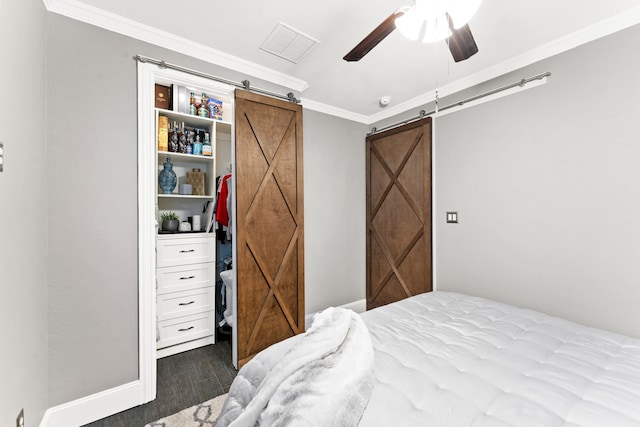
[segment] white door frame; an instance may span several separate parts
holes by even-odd
[[[138,62],[138,191],[138,266],[139,270],[138,283],[139,313],[139,380],[141,387],[140,401],[136,402],[133,406],[154,400],[156,396],[156,363],[157,357],[156,344],[156,199],[157,161],[155,131],[156,127],[155,98],[155,83],[160,82],[168,84],[173,82],[189,87],[210,88],[216,91],[228,93],[233,99],[234,87],[202,77],[167,68],[162,68],[154,64]],[[235,138],[232,130],[232,153]],[[233,117],[233,105],[230,112]]]
[[[140,404],[154,400],[156,396],[156,284],[156,265],[155,242],[156,236],[155,203],[155,178],[156,172],[155,143],[150,143],[150,137],[155,127],[155,74],[159,67],[138,62],[137,66],[138,74],[138,225],[138,293],[139,315],[138,337],[139,341],[139,379],[141,386]]]

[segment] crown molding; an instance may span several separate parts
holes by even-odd
[[[305,81],[291,76],[198,43],[112,13],[86,4],[76,0],[42,0],[48,11],[58,14],[111,31],[171,50],[248,75],[303,93],[310,85]]]
[[[363,124],[370,124],[370,116],[368,116],[322,103],[302,97],[301,102],[303,108],[330,115],[335,116]]]
[[[444,97],[472,87],[516,70],[606,36],[640,23],[640,6],[602,21],[547,44],[475,73],[467,77],[453,82],[438,89],[439,97]],[[402,103],[389,108],[368,117],[368,124],[373,124],[411,110],[417,109],[435,101],[435,90],[419,95]]]
[[[307,82],[203,45],[88,5],[76,0],[42,0],[47,10],[93,25],[191,56],[195,58],[261,79],[302,93],[310,86]],[[466,89],[587,43],[640,23],[640,6],[602,21],[547,44],[453,82],[437,89],[441,98]],[[368,116],[305,98],[304,108],[369,125],[421,107],[434,101],[436,91],[430,91]]]

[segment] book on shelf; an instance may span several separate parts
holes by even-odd
[[[168,134],[169,122],[168,117],[160,115],[158,118],[158,151],[162,151],[165,152],[169,151],[168,148]]]
[[[159,84],[155,84],[155,107],[165,109],[171,109],[172,103],[173,102],[171,98],[172,92],[168,86],[161,85]]]

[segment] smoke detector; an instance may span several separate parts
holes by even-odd
[[[389,96],[384,96],[379,99],[379,103],[380,107],[387,107],[391,102],[391,97]]]

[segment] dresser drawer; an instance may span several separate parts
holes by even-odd
[[[214,327],[213,310],[200,314],[168,320],[158,322],[159,341],[157,343],[157,348],[159,349],[212,335],[214,331]]]
[[[185,316],[213,310],[215,301],[214,296],[213,287],[207,287],[173,293],[158,295],[157,300],[157,315],[159,321],[167,320],[173,318]]]
[[[211,262],[215,262],[215,242],[213,237],[206,236],[206,238],[170,239],[157,239],[157,267],[161,267],[200,263]]]
[[[165,267],[157,269],[157,280],[158,284],[157,293],[160,294],[210,286],[214,286],[215,282],[214,264],[210,263],[198,264],[170,267]]]

